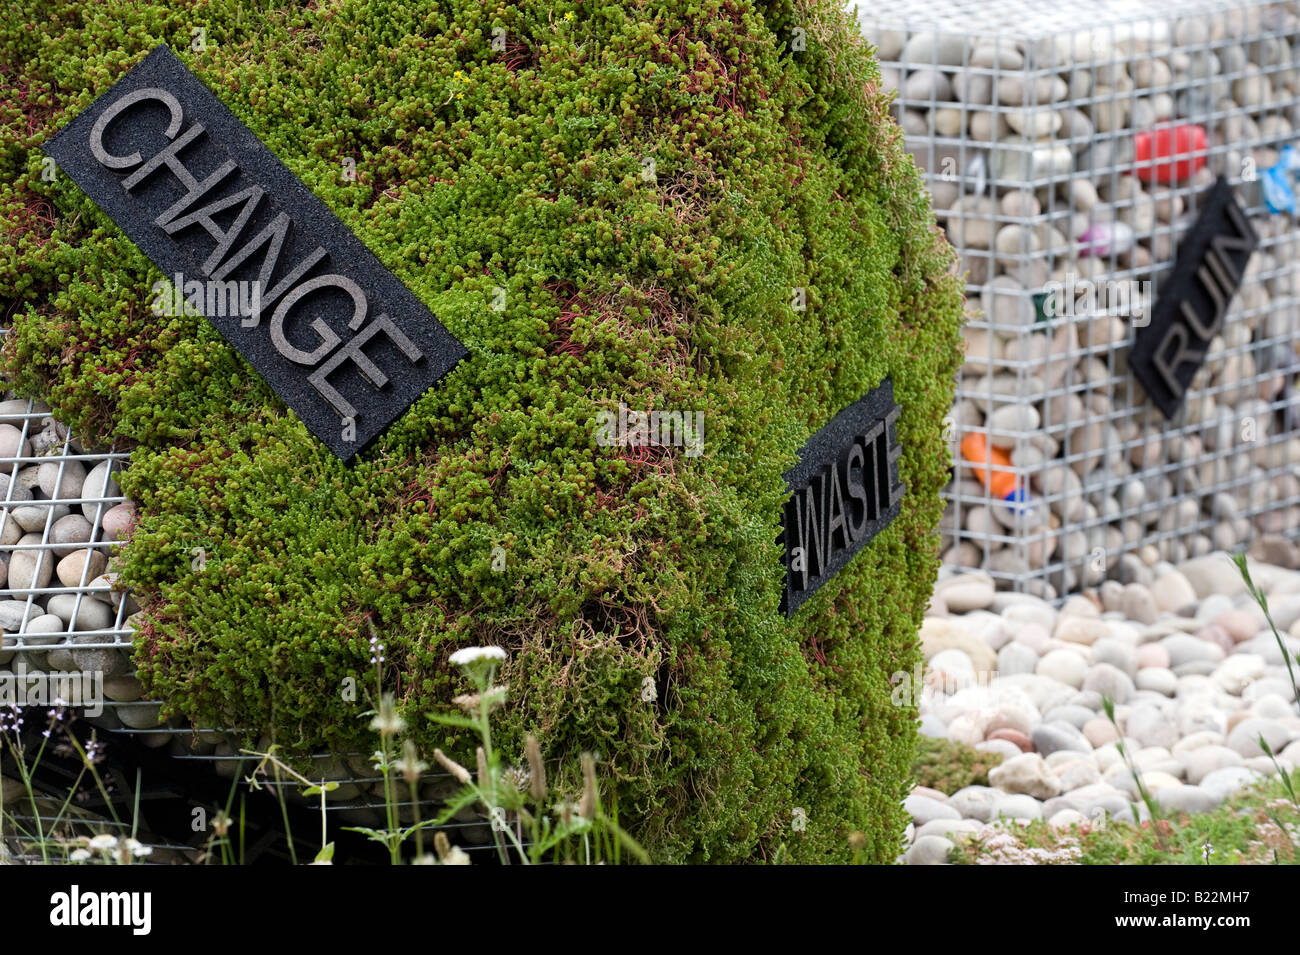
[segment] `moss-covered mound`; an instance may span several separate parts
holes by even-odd
[[[386,640],[385,688],[395,691],[424,749],[448,741],[420,715],[465,687],[446,659],[455,648],[491,642],[510,650],[502,737],[507,753],[531,729],[557,767],[575,767],[581,749],[599,753],[623,820],[661,862],[763,860],[783,841],[796,861],[847,859],[849,832],[864,831],[872,860],[893,860],[904,821],[899,805],[913,763],[914,712],[890,705],[889,674],[916,664],[915,636],[937,566],[936,527],[947,466],[941,428],[959,355],[960,287],[916,172],[888,118],[875,64],[835,0],[490,3],[341,0],[288,10],[264,3],[29,2],[29,15],[0,23],[0,197],[6,234],[0,269],[0,307],[11,323],[4,371],[81,427],[116,435],[135,450],[123,485],[141,514],[124,554],[124,574],[146,611],[135,654],[147,690],[199,724],[246,727],[296,749],[370,750],[360,701],[339,692],[350,676],[374,694],[367,617]],[[419,296],[472,354],[350,467],[339,464],[203,318],[154,316],[149,299],[159,272],[66,177],[42,182],[39,144],[163,41]],[[901,414],[903,513],[788,622],[778,611],[783,572],[776,537],[788,470],[807,436],[891,374]],[[627,407],[702,411],[705,449],[601,447],[596,438],[600,411]],[[796,807],[807,813],[807,829],[791,831]]]

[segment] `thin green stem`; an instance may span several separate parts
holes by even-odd
[[[1293,658],[1271,617],[1267,603],[1267,597],[1254,583],[1249,571],[1247,559],[1244,553],[1239,553],[1231,557],[1239,572],[1251,597],[1260,608],[1274,636],[1287,668],[1293,692],[1293,702],[1300,708],[1300,688],[1293,666]]]
[[[272,766],[275,774],[276,788],[276,797],[279,804],[285,828],[286,839],[291,862],[294,866],[298,865],[295,846],[292,835],[290,823],[287,811],[287,804],[280,781],[280,772],[278,760],[272,760]]]
[[[423,858],[424,852],[423,831],[420,807],[420,800],[417,781],[411,784],[413,813],[413,822],[415,827],[416,845],[416,855],[417,859]]]
[[[388,839],[391,864],[400,864],[400,846],[401,838],[398,826],[399,821],[392,787],[390,765],[390,755],[388,739],[386,734],[381,737],[382,755],[382,767],[384,786],[386,810],[386,817],[389,835]]]

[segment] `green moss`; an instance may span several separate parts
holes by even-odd
[[[947,456],[940,429],[959,356],[960,286],[866,49],[836,2],[503,3],[348,0],[300,9],[216,0],[183,5],[32,3],[33,30],[12,19],[1,25],[4,257],[0,262],[0,303],[14,323],[3,353],[8,375],[82,427],[116,435],[135,449],[123,486],[143,515],[124,556],[124,575],[146,610],[135,653],[147,690],[201,725],[240,725],[298,750],[363,746],[365,699],[351,703],[339,690],[349,676],[368,686],[368,619],[388,645],[383,684],[399,696],[423,748],[461,745],[417,716],[464,688],[445,661],[456,647],[491,641],[509,649],[506,751],[533,729],[562,767],[594,749],[634,835],[661,861],[759,861],[784,841],[797,861],[846,860],[849,831],[862,830],[868,861],[896,857],[915,738],[914,711],[891,706],[888,675],[918,662],[915,637],[939,561],[935,536]],[[161,40],[166,42],[468,347],[472,355],[350,467],[339,465],[203,319],[153,317],[147,299],[158,272],[67,179],[42,183],[37,145]],[[809,435],[890,374],[896,383],[904,512],[789,622],[779,615],[782,476]],[[634,455],[596,445],[597,413],[624,400],[630,407],[702,410],[706,452]],[[190,51],[191,27],[205,27],[208,50]],[[339,176],[344,156],[355,158],[359,182]],[[791,833],[792,809],[807,812],[807,830]],[[807,311],[791,309],[793,288],[806,288]],[[492,571],[493,547],[507,552],[505,571]],[[193,548],[205,549],[206,569],[191,570]],[[506,50],[491,49],[495,27],[506,30]],[[504,311],[490,309],[496,286],[506,290]]]
[[[1002,756],[996,753],[977,750],[967,745],[919,735],[917,750],[913,767],[913,774],[917,785],[931,788],[950,795],[965,787],[974,785],[989,786],[988,772],[1002,762]]]

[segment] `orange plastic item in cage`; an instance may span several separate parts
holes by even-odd
[[[1011,471],[988,471],[987,466],[991,464],[1010,468],[1011,460],[1008,453],[998,448],[989,446],[985,435],[974,433],[969,433],[962,438],[961,445],[962,456],[973,465],[985,465],[985,467],[972,467],[973,471],[982,484],[989,489],[992,494],[1001,499],[1006,500],[1016,493],[1016,477]]]

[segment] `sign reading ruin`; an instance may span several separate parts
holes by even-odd
[[[1213,338],[1220,332],[1229,303],[1239,286],[1249,259],[1259,240],[1234,198],[1227,180],[1220,177],[1209,194],[1198,218],[1180,244],[1172,274],[1163,287],[1149,324],[1138,330],[1127,363],[1165,418],[1174,418],[1182,404],[1187,386],[1203,363]]]
[[[184,300],[206,317],[331,451],[346,462],[364,448],[467,354],[466,349],[295,175],[286,168],[166,46],[159,46],[51,139],[43,149],[177,286],[166,297]]]
[[[899,514],[906,486],[899,481],[897,463],[902,452],[894,429],[901,409],[894,403],[892,379],[886,378],[881,385],[840,413],[809,439],[800,453],[800,462],[784,475],[791,494],[783,510],[783,533],[778,540],[785,548],[786,583],[780,610],[791,617],[800,605],[849,563],[852,557]]]

